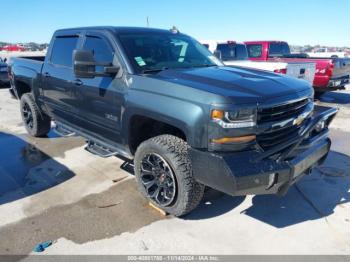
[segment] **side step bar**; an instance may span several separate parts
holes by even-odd
[[[68,129],[60,125],[56,125],[54,129],[54,132],[63,137],[68,137],[76,135],[76,133],[75,132]]]
[[[85,150],[91,153],[99,156],[105,158],[112,156],[114,156],[118,154],[118,152],[104,146],[93,141],[88,141],[88,143],[85,148]]]

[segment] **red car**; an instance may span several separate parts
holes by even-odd
[[[1,48],[3,49],[0,50],[5,51],[25,51],[25,48],[19,45],[7,45]]]
[[[343,89],[346,84],[350,83],[350,58],[315,58],[309,57],[305,54],[291,54],[288,42],[278,41],[250,41],[245,43],[247,47],[249,59],[255,61],[273,61],[296,62],[316,62],[316,72],[313,84],[316,92],[321,93],[332,90]]]

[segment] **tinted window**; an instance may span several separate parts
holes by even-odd
[[[288,44],[286,43],[271,43],[269,46],[269,57],[277,57],[285,55],[289,55],[290,54],[290,50]]]
[[[142,73],[147,72],[167,69],[178,68],[203,67],[221,65],[221,62],[213,56],[207,48],[192,38],[188,36],[180,34],[165,33],[161,32],[160,33],[154,32],[150,33],[146,32],[142,33],[122,34],[118,35],[121,43],[127,54],[129,59],[137,71]]]
[[[247,60],[248,58],[247,50],[244,44],[231,44],[227,43],[229,44],[218,44],[217,46],[217,50],[221,52],[221,58],[223,61],[236,60]]]
[[[72,66],[72,57],[73,51],[76,47],[79,38],[77,36],[74,36],[70,37],[57,37],[54,42],[50,61],[54,64],[70,67]]]
[[[97,62],[101,62],[112,63],[113,59],[113,53],[111,48],[107,42],[107,41],[99,37],[87,36],[83,48],[85,50],[89,50],[93,52],[95,59]]]
[[[251,58],[260,58],[262,55],[262,45],[260,44],[250,44],[252,45],[247,45],[248,55]]]

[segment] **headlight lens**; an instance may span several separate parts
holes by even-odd
[[[248,108],[243,108],[245,109],[240,109],[232,111],[213,110],[211,114],[211,118],[214,122],[218,123],[221,127],[226,128],[241,128],[252,127],[256,126],[256,118],[257,112],[256,114],[256,109]]]

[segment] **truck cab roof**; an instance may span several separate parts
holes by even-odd
[[[140,32],[159,33],[167,33],[172,34],[171,30],[142,27],[134,27],[114,26],[96,26],[92,27],[80,27],[72,28],[60,29],[56,31],[55,30],[55,34],[61,34],[73,31],[109,31],[109,32],[118,34],[119,33],[136,33]]]

